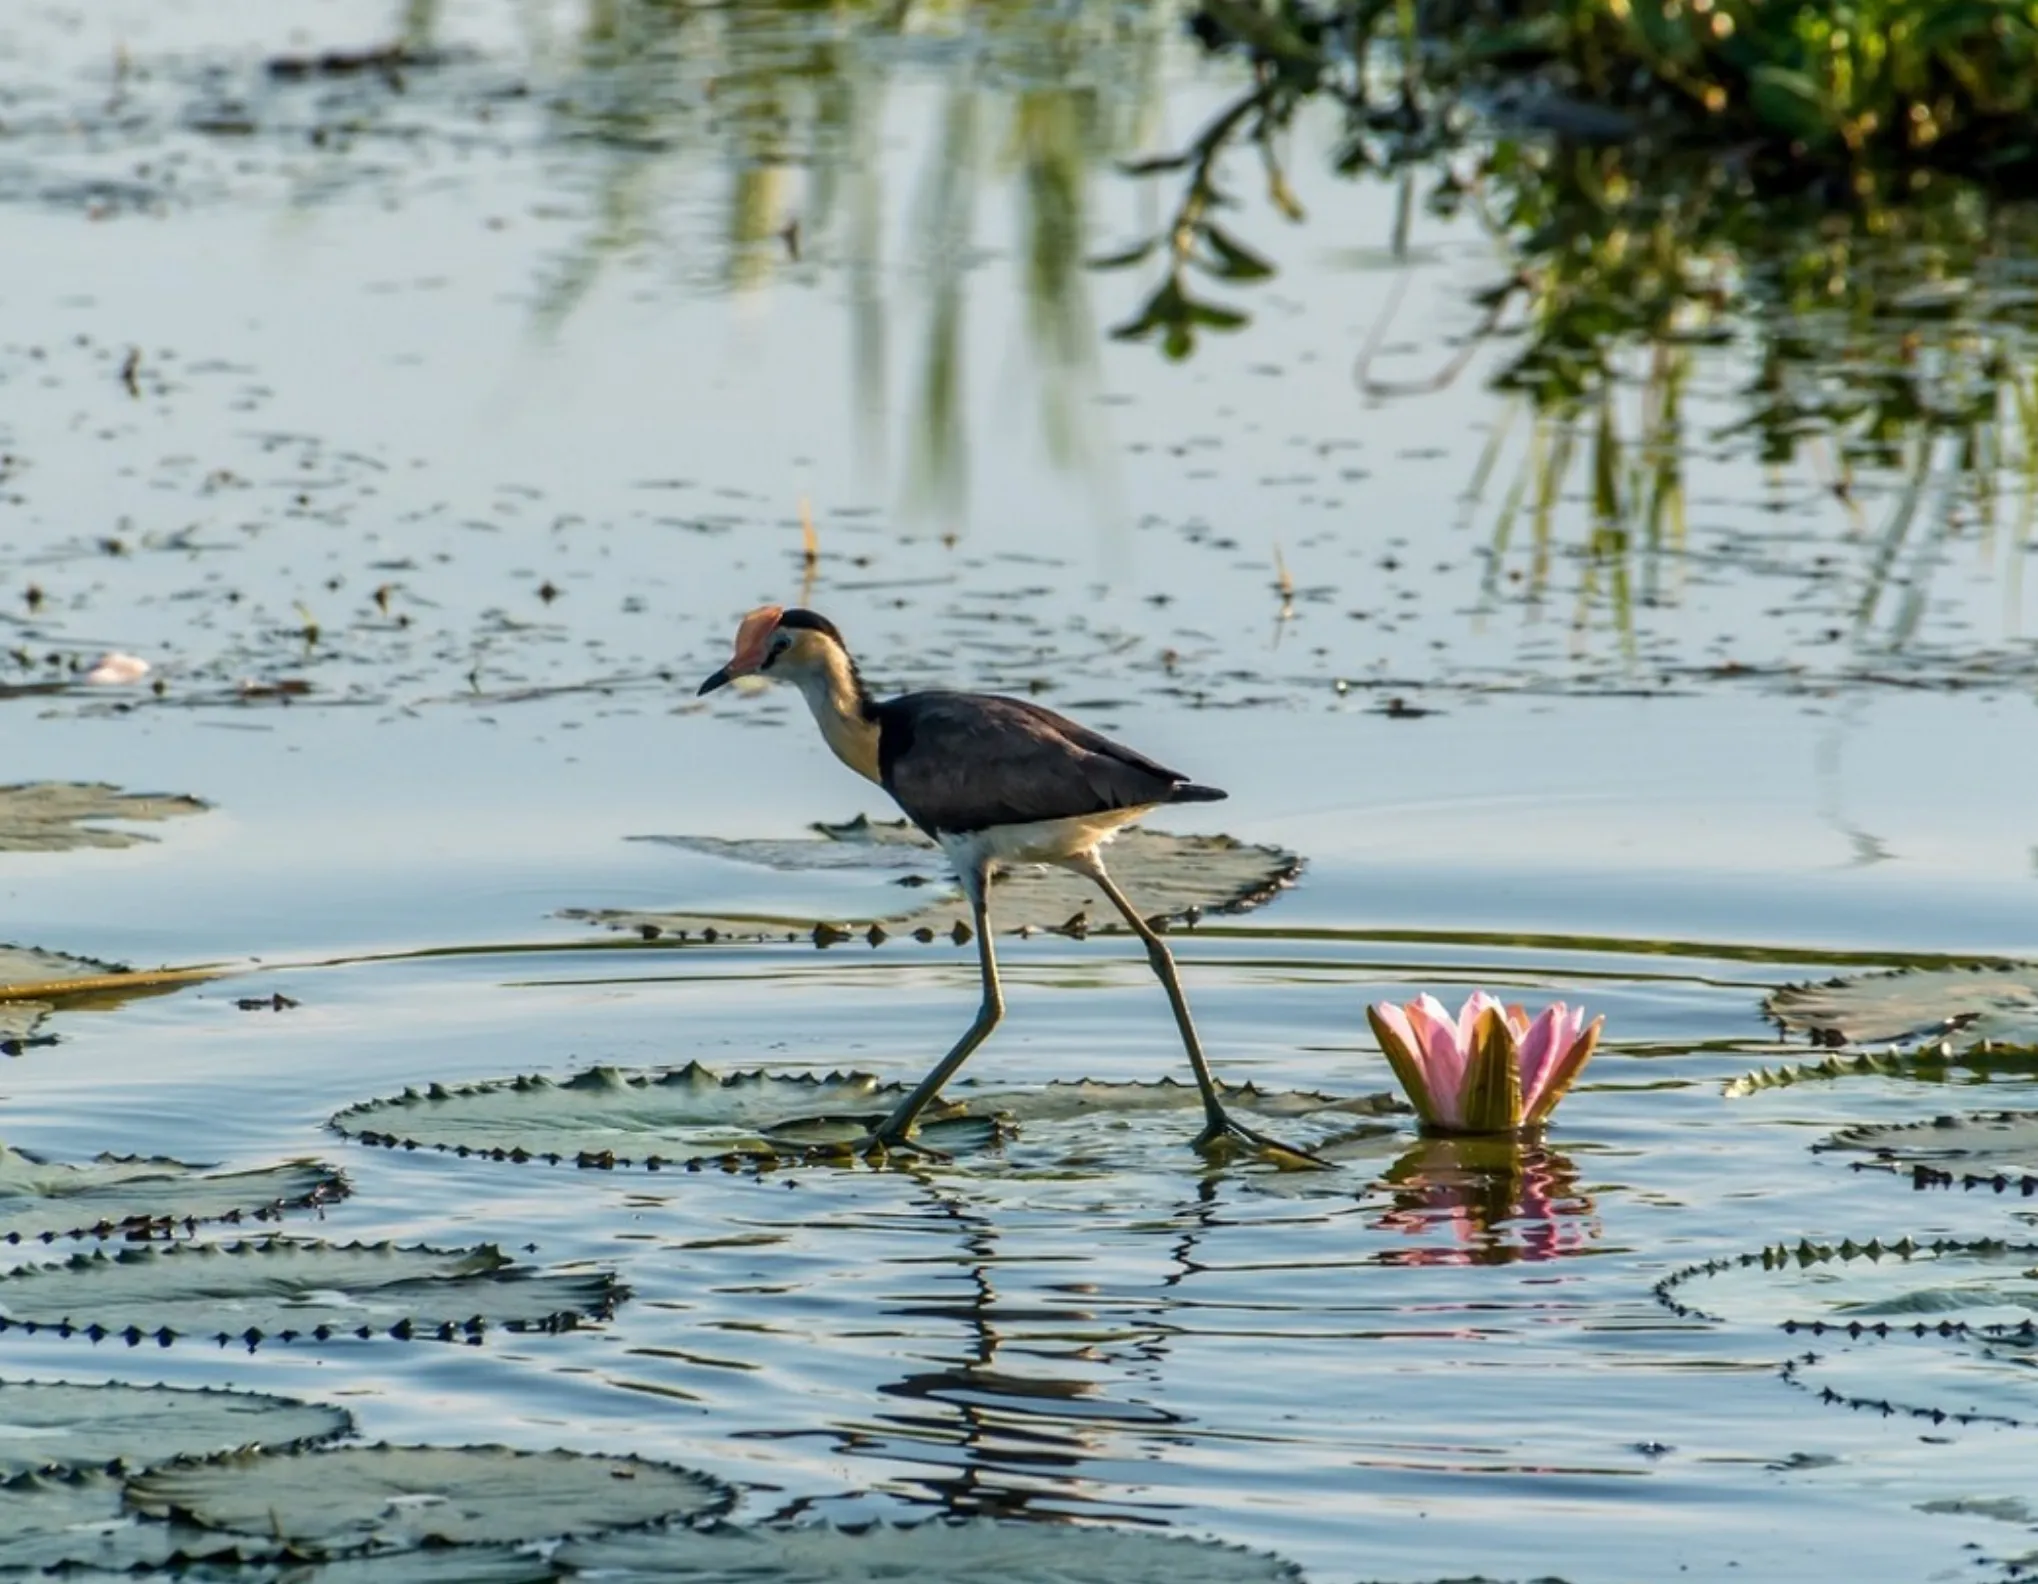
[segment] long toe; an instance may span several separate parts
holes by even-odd
[[[1194,1142],[1194,1148],[1217,1164],[1229,1164],[1239,1159],[1254,1158],[1264,1160],[1283,1170],[1333,1170],[1335,1164],[1309,1151],[1290,1145],[1239,1122],[1226,1112],[1212,1117]]]
[[[894,1158],[902,1160],[938,1163],[949,1163],[954,1158],[945,1152],[932,1148],[900,1134],[888,1134],[883,1128],[874,1131],[852,1147],[853,1153],[877,1165],[889,1164]]]

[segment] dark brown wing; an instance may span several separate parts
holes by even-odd
[[[880,779],[909,817],[924,830],[958,832],[1223,795],[1188,783],[1187,777],[1041,706],[1008,697],[954,693],[918,693],[878,705]]]

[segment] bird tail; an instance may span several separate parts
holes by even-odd
[[[1203,802],[1225,800],[1229,795],[1221,789],[1190,782],[1185,782],[1174,786],[1166,801],[1173,803]]]

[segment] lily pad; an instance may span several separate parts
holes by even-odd
[[[454,1087],[435,1086],[349,1107],[330,1120],[335,1130],[369,1144],[428,1148],[500,1161],[562,1163],[598,1168],[695,1166],[732,1155],[792,1155],[854,1141],[906,1091],[903,1084],[884,1084],[868,1073],[792,1074],[745,1072],[721,1076],[696,1062],[678,1069],[593,1068],[563,1080],[529,1076]],[[1171,1079],[1149,1084],[1056,1083],[1029,1090],[974,1090],[942,1101],[920,1135],[930,1146],[951,1151],[997,1140],[1011,1127],[1078,1122],[1089,1136],[1098,1120],[1187,1112],[1199,1104],[1194,1087]],[[1405,1110],[1385,1093],[1346,1098],[1302,1092],[1268,1093],[1241,1086],[1230,1093],[1239,1108],[1263,1117],[1316,1119],[1322,1127],[1345,1132],[1360,1120]]]
[[[1786,987],[1767,1000],[1766,1012],[1786,1028],[1804,1031],[1825,1043],[1923,1045],[1963,1051],[1991,1045],[2038,1050],[2038,965],[2001,965],[1961,969],[1906,970]]]
[[[0,1482],[0,1575],[130,1581],[162,1571],[184,1584],[536,1584],[559,1576],[541,1557],[505,1547],[457,1547],[320,1561],[272,1534],[238,1534],[135,1512],[129,1502],[129,1483],[106,1469],[21,1475]]]
[[[349,1416],[339,1408],[277,1396],[240,1391],[127,1384],[0,1383],[0,1477],[71,1467],[102,1467],[119,1462],[138,1467],[183,1456],[202,1455],[254,1445],[277,1450],[303,1447],[342,1436],[352,1427]],[[1,1520],[0,1535],[13,1531]]]
[[[1863,1152],[1871,1158],[1862,1164],[1912,1170],[1922,1186],[1950,1186],[1957,1180],[1970,1187],[2018,1188],[2026,1197],[2038,1191],[2038,1111],[2007,1111],[1944,1116],[1912,1123],[1862,1125],[1841,1130],[1814,1148],[1821,1150]]]
[[[65,1584],[244,1584],[554,1584],[565,1576],[543,1556],[521,1548],[468,1546],[312,1560],[285,1548],[251,1538],[213,1534],[188,1526],[130,1517],[125,1542],[138,1548],[167,1535],[173,1548],[163,1567],[66,1563],[46,1575]],[[21,1576],[10,1570],[4,1576],[11,1580]]]
[[[399,1144],[520,1162],[565,1160],[604,1168],[642,1163],[653,1168],[743,1147],[762,1147],[766,1130],[777,1125],[834,1116],[882,1114],[906,1091],[866,1073],[792,1074],[745,1072],[722,1076],[694,1061],[679,1068],[640,1069],[592,1068],[559,1081],[536,1075],[451,1087],[439,1085],[349,1107],[330,1119],[335,1131],[371,1144]]]
[[[742,1529],[724,1525],[701,1531],[651,1530],[570,1542],[559,1550],[557,1561],[615,1584],[856,1584],[880,1578],[891,1584],[946,1584],[963,1578],[974,1584],[1118,1584],[1302,1584],[1299,1567],[1273,1555],[1217,1542],[1109,1527],[975,1520],[861,1527],[777,1526]]]
[[[0,944],[0,1047],[12,1055],[29,1039],[42,1019],[57,1008],[108,1009],[142,995],[166,993],[192,981],[209,977],[213,970],[188,968],[140,971],[38,948]]]
[[[1657,1296],[1681,1315],[1777,1326],[1790,1333],[1857,1338],[1954,1337],[2013,1342],[2033,1336],[2038,1313],[2038,1245],[1990,1240],[1940,1240],[1924,1243],[1906,1238],[1884,1242],[1777,1245],[1684,1269],[1658,1285]]]
[[[668,1519],[695,1520],[720,1514],[734,1502],[731,1488],[703,1473],[633,1457],[518,1451],[498,1446],[439,1448],[383,1445],[291,1454],[246,1453],[176,1463],[142,1473],[128,1483],[128,1502],[139,1511],[216,1530],[283,1541],[312,1556],[491,1543],[513,1544],[587,1534]]]
[[[0,1275],[0,1327],[10,1324],[160,1343],[191,1334],[241,1341],[390,1337],[476,1341],[490,1325],[519,1329],[564,1329],[588,1318],[605,1319],[625,1294],[613,1275],[601,1272],[547,1273],[515,1264],[492,1246],[447,1250],[384,1243],[343,1245],[275,1238],[254,1242],[156,1245],[77,1254],[62,1263],[22,1267]]]
[[[122,1479],[101,1469],[19,1475],[0,1482],[0,1569],[40,1574],[45,1570],[60,1570],[65,1577],[81,1567],[113,1573],[168,1566],[179,1557],[233,1563],[257,1549],[226,1535],[208,1535],[194,1528],[138,1520],[124,1508]]]
[[[25,993],[41,985],[102,978],[122,972],[117,966],[32,947],[0,945],[0,987]]]
[[[2028,1367],[2005,1367],[1996,1344],[1896,1347],[1877,1341],[1796,1353],[1778,1371],[1784,1382],[1810,1392],[1828,1405],[1887,1419],[1905,1418],[1929,1427],[1981,1425],[2030,1429],[2035,1421]]]
[[[26,999],[14,1000],[0,1000],[0,1050],[9,1055],[18,1054],[33,1038],[41,1022],[53,1009],[51,1003]]]
[[[109,784],[41,782],[0,786],[0,852],[51,852],[87,848],[114,849],[156,840],[146,833],[108,827],[105,822],[150,823],[206,812],[210,805],[196,798],[181,795],[125,792]]]
[[[1835,1052],[1820,1060],[1751,1070],[1727,1082],[1722,1093],[1729,1098],[1739,1098],[1770,1090],[1861,1076],[1871,1076],[1934,1083],[1985,1082],[1998,1077],[2025,1079],[2038,1076],[2038,1049],[1975,1048],[1951,1052],[1935,1046],[1913,1051],[1860,1052],[1850,1056]]]
[[[330,1559],[313,1562],[295,1559],[255,1569],[243,1568],[211,1578],[203,1569],[195,1574],[181,1567],[176,1574],[177,1584],[551,1584],[562,1576],[544,1556],[506,1546],[464,1546]],[[76,1584],[75,1578],[67,1577],[64,1584]]]
[[[8,1054],[18,1054],[20,1046],[30,1039],[42,1021],[54,1008],[54,1001],[37,992],[51,982],[73,981],[87,977],[101,977],[116,971],[111,966],[34,948],[0,945],[0,1043],[9,1047]]]
[[[940,881],[940,896],[914,905],[835,916],[820,902],[813,911],[749,914],[689,910],[567,909],[560,915],[646,935],[712,941],[805,938],[825,947],[855,936],[875,945],[894,937],[967,939],[972,916],[938,849],[907,822],[878,822],[860,818],[840,825],[816,824],[814,838],[801,841],[727,841],[698,838],[649,838],[727,859],[795,871],[899,871],[911,882]],[[1112,875],[1147,917],[1190,923],[1206,912],[1237,913],[1262,905],[1293,883],[1303,865],[1300,858],[1279,848],[1245,844],[1223,835],[1180,835],[1135,828],[1123,832],[1108,850]],[[1001,875],[991,896],[991,915],[1002,932],[1055,931],[1076,937],[1126,926],[1093,884],[1064,870],[1022,865]]]
[[[349,1191],[342,1175],[316,1161],[301,1160],[253,1170],[221,1172],[165,1159],[105,1156],[85,1165],[50,1163],[0,1145],[0,1237],[12,1244],[32,1237],[83,1236],[137,1238],[159,1236],[206,1221],[268,1220],[288,1209],[314,1207],[338,1201]]]

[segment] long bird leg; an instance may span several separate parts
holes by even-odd
[[[971,903],[979,950],[983,997],[976,1018],[953,1048],[872,1132],[860,1149],[918,1149],[908,1143],[908,1134],[921,1111],[936,1098],[942,1088],[1000,1022],[1004,1008],[987,905],[988,867],[982,867],[960,878]]]
[[[1145,945],[1150,963],[1167,995],[1200,1092],[1207,1124],[1194,1142],[1197,1149],[1206,1151],[1225,1138],[1237,1139],[1286,1158],[1295,1158],[1318,1167],[1329,1167],[1330,1163],[1240,1123],[1224,1107],[1219,1089],[1202,1050],[1171,953],[1164,942],[1112,880],[1097,853],[1091,852],[1064,861],[1067,867],[1096,883]]]

